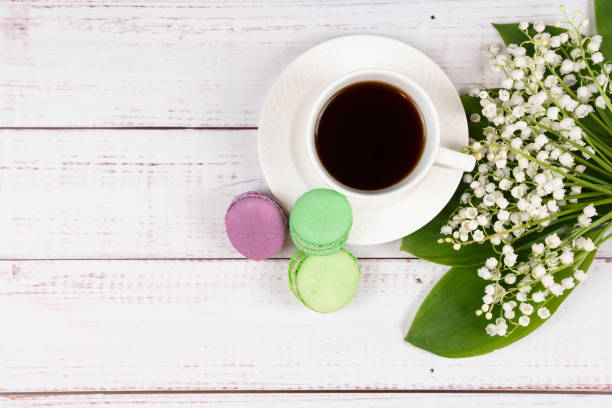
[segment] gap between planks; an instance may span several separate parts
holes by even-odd
[[[203,390],[196,389],[192,390],[146,390],[112,391],[97,390],[87,391],[65,391],[33,392],[0,392],[0,397],[41,396],[67,396],[90,395],[174,395],[197,394],[313,394],[434,394],[477,394],[481,395],[498,394],[508,394],[512,395],[516,394],[527,395],[612,395],[612,391],[598,391],[588,390],[582,391],[544,390],[540,391],[536,390],[494,390],[456,389],[450,390],[428,389],[411,389],[399,390],[379,389],[357,390],[339,390],[335,389],[325,390],[285,390],[281,389],[277,390]]]
[[[119,126],[110,127],[80,126],[65,127],[59,126],[60,127],[48,126],[22,126],[18,127],[0,126],[0,130],[80,130],[256,130],[259,128],[255,126],[203,126],[199,127],[175,126],[131,126],[133,127],[127,126],[123,127]]]
[[[323,394],[467,394],[490,395],[494,394],[527,395],[612,395],[612,391],[544,391],[522,390],[420,390],[378,390],[375,389],[371,390],[174,390],[149,390],[127,391],[68,391],[30,392],[0,392],[0,397],[11,398],[15,398],[31,396],[94,395],[161,395],[216,394],[226,394],[230,395],[237,394],[308,394],[312,395]]]
[[[97,262],[106,261],[113,262],[118,261],[141,262],[191,262],[242,261],[252,261],[246,258],[98,258],[34,258],[12,259],[0,257],[0,262]],[[389,261],[420,262],[428,263],[442,267],[450,268],[454,266],[434,263],[417,257],[410,257],[399,257],[395,258],[383,257],[358,257],[358,261]],[[606,256],[596,256],[595,259],[604,261],[607,263],[612,263],[612,257]],[[291,258],[270,258],[262,262],[283,261],[287,262]]]
[[[49,407],[53,406],[90,407],[96,405],[140,408],[147,405],[175,407],[181,405],[244,408],[267,408],[271,407],[294,408],[309,408],[316,404],[326,403],[330,406],[352,408],[393,408],[401,406],[428,408],[471,408],[475,406],[518,408],[537,406],[549,406],[571,408],[578,406],[586,408],[596,408],[609,406],[610,399],[609,395],[541,393],[515,393],[509,394],[489,393],[356,393],[236,393],[229,394],[219,393],[167,393],[145,394],[92,394],[78,395],[64,394],[18,395],[6,397],[5,403],[10,407]]]

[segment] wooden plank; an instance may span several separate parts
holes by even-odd
[[[129,126],[255,126],[267,90],[285,66],[305,50],[324,40],[350,34],[378,34],[394,37],[418,47],[441,65],[462,92],[474,82],[490,81],[493,76],[487,72],[486,46],[499,40],[490,23],[528,20],[554,22],[560,18],[557,0],[542,0],[537,3],[515,0],[492,3],[488,0],[378,1],[373,0],[280,2],[275,0],[147,1],[88,1],[76,0],[21,2],[4,0],[0,4],[0,126],[20,127]],[[590,0],[567,0],[568,9],[592,9]]]
[[[255,130],[179,130],[0,130],[0,240],[1,255],[4,259],[129,258],[231,258],[242,257],[231,246],[225,234],[224,213],[233,197],[247,190],[266,190],[266,185],[257,160],[256,134]],[[390,257],[408,257],[399,250],[399,241],[388,245],[373,247],[352,248],[359,256]],[[288,242],[280,257],[292,256],[293,246]]]
[[[612,391],[612,365],[609,332],[612,325],[612,305],[609,301],[609,262],[596,260],[587,281],[562,305],[562,309],[534,334],[507,348],[485,356],[459,360],[442,358],[416,348],[401,340],[422,300],[446,268],[415,260],[360,260],[363,275],[357,295],[345,310],[329,315],[319,315],[303,307],[288,290],[285,261],[254,262],[237,260],[210,261],[37,261],[0,263],[0,326],[3,330],[0,345],[0,392],[194,390],[482,390]]]
[[[248,190],[265,190],[266,186],[258,163],[255,130],[103,130],[0,130],[0,253],[3,259],[208,258],[240,258],[225,236],[224,212],[234,196]],[[399,251],[399,241],[384,245],[348,248],[361,257],[406,257],[410,255]],[[598,252],[601,257],[612,256],[612,241]],[[290,256],[294,247],[288,243],[278,257]]]
[[[578,406],[585,408],[608,407],[612,404],[612,396],[605,395],[498,394],[462,394],[458,393],[444,394],[437,393],[413,394],[370,394],[343,393],[341,394],[149,394],[127,395],[108,394],[78,395],[40,395],[12,396],[0,401],[7,408],[63,407],[68,406],[73,408],[98,406],[127,408],[153,406],[157,407],[198,406],[233,408],[268,408],[272,407],[295,408],[309,408],[318,404],[331,404],[338,408],[395,408],[402,406],[425,408],[472,408],[478,406],[513,408],[534,407],[538,406],[574,408]]]

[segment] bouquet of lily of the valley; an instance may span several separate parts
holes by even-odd
[[[474,172],[465,175],[452,201],[431,223],[403,240],[402,249],[428,260],[454,266],[433,289],[419,310],[405,340],[442,356],[461,357],[482,354],[507,345],[527,335],[550,317],[570,292],[583,280],[599,246],[612,236],[607,231],[612,224],[612,47],[612,1],[594,0],[599,35],[587,36],[588,22],[578,11],[571,18],[561,6],[565,20],[552,26],[525,23],[494,25],[506,43],[505,48],[494,46],[489,49],[492,69],[501,75],[499,87],[478,86],[462,99],[469,119],[470,145],[464,149],[478,160]]]

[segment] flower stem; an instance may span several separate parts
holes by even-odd
[[[481,243],[491,239],[492,237],[502,236],[521,229],[531,228],[532,227],[540,224],[546,221],[555,219],[561,216],[578,212],[582,210],[590,204],[590,203],[580,203],[573,205],[568,209],[554,214],[548,217],[543,218],[533,221],[525,223],[507,230],[502,231],[492,235],[487,236],[481,241],[474,241],[474,240],[463,242],[462,245],[467,245],[478,242]],[[596,205],[608,204],[612,203],[612,198],[602,200],[591,203]],[[610,214],[612,217],[612,212]],[[592,225],[596,223],[590,224]]]
[[[507,149],[528,159],[538,164],[544,168],[548,169],[562,175],[567,178],[574,181],[582,186],[590,188],[594,190],[602,192],[610,197],[612,194],[612,189],[605,187],[610,185],[608,184],[601,185],[588,182],[569,174],[564,172],[553,166],[547,164],[539,160],[528,154],[508,146],[497,144],[488,144],[488,145]]]
[[[597,192],[592,192],[590,193],[585,193],[574,195],[570,195],[565,197],[564,199],[568,200],[573,199],[578,199],[596,197],[602,197],[601,193]]]

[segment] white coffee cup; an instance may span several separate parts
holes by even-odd
[[[396,72],[382,69],[362,69],[344,75],[326,86],[316,99],[308,116],[306,129],[307,147],[309,156],[313,166],[322,178],[334,189],[348,196],[363,198],[373,198],[405,191],[417,185],[424,177],[433,165],[441,166],[470,172],[475,166],[475,157],[440,146],[440,126],[436,109],[429,95],[415,82],[409,78]],[[394,86],[410,97],[417,107],[424,123],[425,141],[422,155],[416,166],[403,180],[385,189],[369,191],[354,189],[339,182],[325,169],[316,152],[315,141],[315,132],[319,116],[328,101],[339,91],[352,84],[368,81],[382,82]]]

